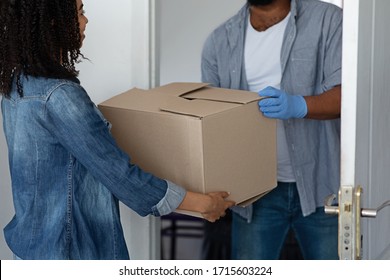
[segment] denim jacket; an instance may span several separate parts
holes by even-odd
[[[281,54],[281,66],[282,72],[281,89],[293,95],[319,95],[341,83],[342,25],[342,10],[334,5],[315,0],[291,0],[291,15],[284,36]],[[340,119],[330,120],[296,119],[283,121],[286,134],[288,147],[299,194],[303,215],[306,216],[316,211],[317,207],[323,206],[327,195],[338,192],[340,180]],[[244,52],[245,33],[249,14],[249,8],[247,4],[236,14],[211,33],[205,43],[202,54],[202,81],[217,87],[248,90],[249,88],[245,73]],[[238,210],[250,221],[251,207]]]
[[[10,98],[3,98],[1,103],[4,130],[8,147],[15,215],[4,231],[6,242],[15,255],[23,259],[128,259],[129,255],[126,246],[120,221],[118,200],[143,216],[151,214],[156,216],[168,214],[179,206],[185,195],[184,189],[145,172],[135,165],[131,164],[129,156],[119,149],[109,131],[109,125],[77,81],[28,77],[22,77],[24,96],[20,97],[14,88]]]

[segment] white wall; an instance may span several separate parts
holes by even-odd
[[[148,5],[142,4],[148,1],[138,0],[117,0],[109,3],[103,0],[84,0],[86,15],[89,19],[86,32],[86,38],[82,50],[83,54],[91,61],[84,61],[79,65],[81,82],[86,89],[93,100],[98,103],[112,96],[135,86],[144,88],[148,86],[148,62],[144,54],[148,55],[148,38],[143,35],[147,34],[148,26],[145,26],[145,21],[148,22]],[[139,52],[135,55],[135,51]]]
[[[200,82],[200,61],[201,51],[204,42],[208,34],[215,28],[228,18],[236,13],[246,2],[246,0],[197,0],[193,1],[173,0],[165,0],[163,1],[156,1],[158,14],[157,19],[158,27],[157,32],[158,36],[160,65],[159,70],[160,84],[164,84],[176,81],[189,81]]]

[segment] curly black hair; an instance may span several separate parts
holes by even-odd
[[[77,77],[78,73],[75,68],[75,64],[79,61],[81,44],[81,39],[79,27],[77,5],[76,0],[0,0],[0,94],[8,97],[10,94],[15,77],[19,94],[23,96],[23,90],[20,80],[21,75],[37,76],[51,78],[60,78],[71,79]]]

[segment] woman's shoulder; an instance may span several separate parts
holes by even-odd
[[[78,79],[62,79],[46,78],[44,82],[45,93],[46,95],[50,95],[57,91],[61,91],[64,90],[68,92],[77,92],[84,91]]]
[[[76,79],[64,79],[41,77],[29,76],[25,76],[21,75],[19,83],[22,87],[23,91],[23,97],[26,98],[38,97],[42,98],[46,98],[56,91],[66,88],[69,91],[83,91],[79,81]]]

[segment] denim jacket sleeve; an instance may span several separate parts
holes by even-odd
[[[142,216],[152,214],[156,216],[168,214],[177,208],[185,196],[185,190],[180,187],[141,170],[138,166],[131,164],[129,156],[118,147],[102,117],[96,112],[97,108],[83,88],[77,84],[66,82],[56,87],[49,94],[46,101],[45,116],[47,120],[47,128],[57,137],[59,142],[82,164],[88,169],[91,174],[110,190],[112,194],[129,207]]]

